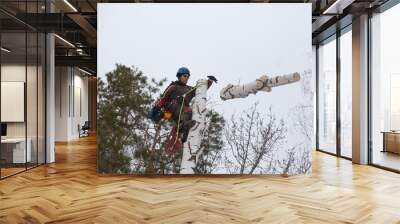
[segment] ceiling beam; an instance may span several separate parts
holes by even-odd
[[[85,31],[88,36],[92,39],[96,39],[97,37],[97,31],[87,20],[87,19],[78,13],[70,13],[72,14],[67,14],[67,16]],[[93,44],[92,45],[93,47]],[[95,44],[94,45],[95,47]]]
[[[337,1],[333,1],[327,8],[323,10],[323,14],[342,14],[345,8],[346,8],[354,2],[356,0],[335,0]]]
[[[97,61],[95,57],[87,56],[55,56],[55,65],[57,66],[61,66],[82,67],[86,67],[93,71],[96,71]]]

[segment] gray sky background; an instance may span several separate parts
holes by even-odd
[[[148,76],[158,79],[166,77],[169,81],[174,81],[177,69],[182,66],[188,67],[192,74],[188,84],[194,85],[196,80],[211,75],[216,76],[219,82],[211,87],[208,93],[217,104],[216,109],[228,119],[232,113],[237,113],[248,108],[256,101],[260,101],[260,108],[264,109],[271,105],[274,111],[283,117],[287,116],[294,105],[300,103],[303,99],[299,83],[274,88],[270,93],[261,92],[248,98],[223,101],[219,100],[219,91],[229,83],[235,84],[249,82],[254,80],[263,74],[274,76],[311,69],[312,62],[311,33],[311,4],[153,4],[149,3],[139,4],[115,4],[99,3],[98,8],[98,76],[103,79],[106,73],[112,71],[117,63],[136,66]]]

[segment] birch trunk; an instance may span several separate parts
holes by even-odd
[[[264,75],[252,82],[241,85],[234,85],[230,84],[221,90],[220,95],[221,100],[227,100],[237,98],[244,98],[251,94],[255,94],[260,91],[270,92],[272,88],[277,86],[289,84],[300,80],[300,74],[296,72],[294,73],[285,75],[277,76],[270,78],[266,75]]]
[[[192,110],[193,110],[192,119],[196,121],[196,124],[190,129],[188,137],[186,142],[184,143],[180,174],[195,174],[196,162],[202,153],[200,146],[204,131],[205,127],[206,119],[206,110],[207,96],[208,80],[201,79],[197,81],[197,85],[196,94],[193,101]]]

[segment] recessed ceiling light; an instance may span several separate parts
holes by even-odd
[[[3,51],[7,53],[10,53],[12,51],[4,47],[1,47],[1,51]]]
[[[82,69],[78,67],[78,71],[79,70],[84,73],[90,76],[93,75],[87,71]]]
[[[354,0],[335,0],[328,8],[324,10],[322,14],[326,15],[327,14],[342,14],[344,9],[354,2]]]
[[[75,48],[75,45],[74,45],[70,42],[60,36],[56,34],[53,35],[68,45],[74,48]]]
[[[78,10],[69,2],[67,1],[69,0],[64,0],[64,1],[73,11],[78,12]]]

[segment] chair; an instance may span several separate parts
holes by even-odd
[[[85,121],[85,122],[82,126],[81,128],[79,124],[78,126],[79,134],[79,138],[84,137],[90,136],[89,135],[90,124],[89,121]]]

